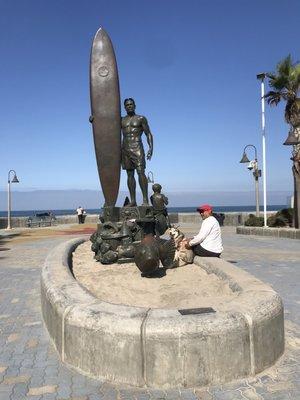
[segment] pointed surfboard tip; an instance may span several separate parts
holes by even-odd
[[[96,33],[94,37],[95,38],[101,34],[104,35],[108,36],[107,32],[105,30],[102,26],[100,26]]]
[[[107,42],[112,44],[110,37],[103,27],[101,26],[97,31],[93,39],[92,46],[96,43],[99,42],[107,41]]]

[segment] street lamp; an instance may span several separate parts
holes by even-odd
[[[267,202],[266,193],[266,149],[265,128],[265,101],[264,97],[265,93],[264,80],[266,78],[267,74],[265,73],[261,73],[257,75],[257,79],[261,81],[261,110],[262,132],[262,142],[263,164],[263,196],[264,218],[264,227],[267,227],[267,211],[266,207]]]
[[[258,165],[257,154],[257,150],[255,146],[250,144],[249,144],[244,147],[242,158],[239,163],[249,163],[249,164],[247,168],[251,171],[253,168],[253,175],[255,180],[255,184],[256,204],[256,217],[259,217],[259,187],[258,178],[261,177],[261,170],[259,170]],[[250,147],[254,148],[255,154],[255,159],[251,161],[247,158],[246,150],[249,146]]]
[[[16,173],[14,170],[9,170],[8,175],[8,218],[7,229],[10,230],[11,228],[11,193],[10,184],[13,183],[19,183]],[[13,178],[11,181],[11,173],[14,173]]]

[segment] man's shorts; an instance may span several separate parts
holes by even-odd
[[[122,148],[122,169],[127,170],[135,170],[133,169],[141,170],[145,170],[146,165],[144,149],[139,145],[134,145],[136,146],[130,146],[130,148]]]

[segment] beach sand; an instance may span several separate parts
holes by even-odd
[[[124,264],[102,265],[93,258],[94,254],[91,250],[91,242],[89,241],[77,247],[73,255],[73,273],[78,282],[96,297],[104,301],[116,304],[124,304],[134,306],[157,308],[183,308],[206,307],[220,305],[225,301],[231,300],[231,298],[236,296],[226,283],[213,274],[208,274],[198,266],[192,264],[179,268],[166,270],[166,275],[160,278],[142,278],[140,272],[134,263]]]

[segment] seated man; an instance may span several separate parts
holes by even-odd
[[[191,239],[187,239],[186,247],[193,250],[195,255],[206,257],[219,257],[223,250],[220,226],[216,218],[212,214],[212,207],[207,204],[200,206],[196,209],[200,214],[203,220],[199,233]]]

